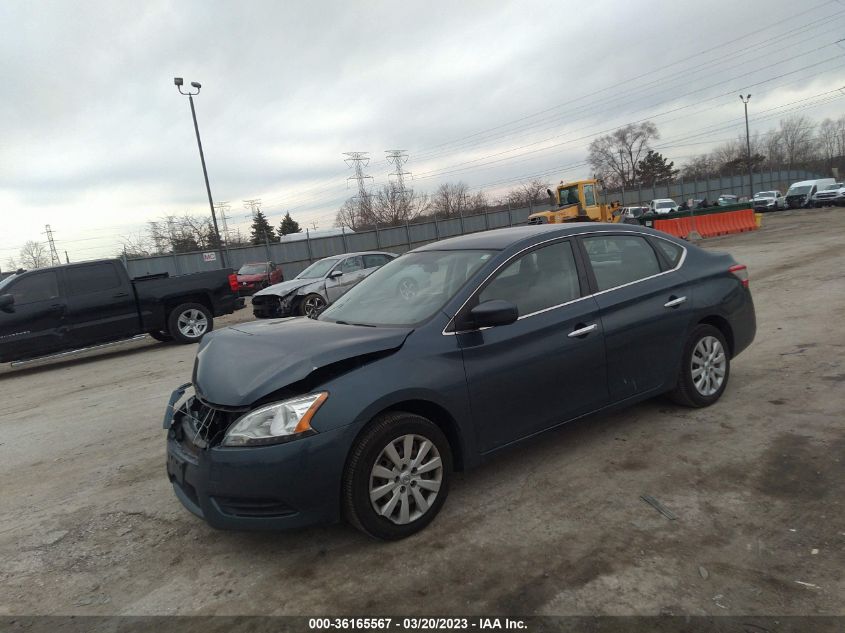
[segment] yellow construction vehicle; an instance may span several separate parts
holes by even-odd
[[[599,203],[599,194],[600,186],[598,181],[593,179],[566,183],[561,181],[554,194],[551,189],[547,190],[550,200],[558,209],[530,214],[528,224],[543,224],[590,221],[599,222],[618,222],[620,218],[617,210],[620,206],[617,202],[609,205]]]

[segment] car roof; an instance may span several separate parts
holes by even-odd
[[[597,230],[615,230],[629,232],[633,230],[644,233],[650,233],[645,229],[634,225],[591,222],[574,222],[561,224],[523,225],[515,227],[507,227],[458,236],[430,243],[415,249],[410,252],[418,252],[448,250],[503,250],[518,244],[530,244],[548,239]]]
[[[342,253],[324,257],[317,261],[332,259],[337,259],[350,257],[364,255],[370,255],[374,254],[381,255],[387,255],[395,258],[397,254],[383,251],[374,251],[360,251],[356,252]]]

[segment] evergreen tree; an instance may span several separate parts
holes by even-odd
[[[677,176],[680,170],[674,169],[674,162],[669,162],[658,152],[649,149],[645,157],[639,161],[637,170],[640,182],[645,185],[653,185],[674,180]]]
[[[264,244],[266,242],[274,242],[278,241],[272,227],[261,210],[258,210],[254,215],[251,228],[250,241],[254,245]]]
[[[278,229],[278,234],[280,237],[289,234],[301,232],[301,229],[297,221],[293,220],[289,212],[286,213]]]

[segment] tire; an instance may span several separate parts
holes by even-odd
[[[684,347],[678,379],[676,386],[669,396],[675,402],[683,406],[699,408],[712,405],[721,397],[729,381],[730,369],[730,356],[725,338],[717,328],[706,324],[700,324],[693,329]]]
[[[299,301],[298,307],[299,315],[311,318],[316,318],[328,305],[325,299],[320,294],[312,293],[307,295]]]
[[[397,292],[404,300],[409,301],[415,298],[419,291],[419,283],[411,277],[402,278],[397,285]]]
[[[375,539],[396,540],[408,537],[426,527],[440,511],[448,494],[452,468],[452,453],[448,441],[440,429],[431,421],[421,416],[404,412],[390,412],[377,417],[352,448],[344,474],[342,490],[342,508],[346,521]],[[415,470],[414,463],[422,451],[421,465],[429,470],[421,473]],[[410,444],[410,455],[405,456],[406,438]],[[375,500],[371,500],[372,491],[382,492]],[[393,458],[389,457],[391,445],[395,453]],[[379,477],[378,470],[389,476]]]
[[[175,341],[183,344],[196,343],[200,341],[204,335],[213,330],[213,317],[206,306],[196,303],[185,303],[177,306],[171,311],[168,317],[168,330]]]
[[[154,339],[161,342],[173,342],[173,337],[166,331],[161,330],[157,331],[152,331],[147,334]]]

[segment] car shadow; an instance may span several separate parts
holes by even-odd
[[[87,352],[80,352],[80,356],[71,356],[60,358],[25,361],[24,366],[13,366],[9,363],[4,364],[0,370],[0,379],[37,374],[65,368],[82,366],[92,363],[117,358],[128,358],[135,355],[156,350],[167,349],[173,345],[169,343],[162,343],[150,339],[142,341],[136,341],[132,347],[123,348],[117,347]]]

